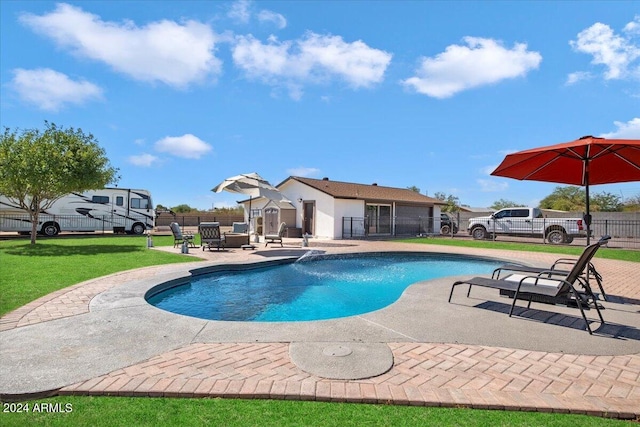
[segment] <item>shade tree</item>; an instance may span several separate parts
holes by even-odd
[[[109,184],[115,183],[119,178],[118,169],[111,166],[104,149],[100,147],[94,136],[79,129],[58,127],[56,124],[45,121],[44,130],[30,129],[23,130],[6,128],[0,137],[0,193],[29,214],[31,225],[31,243],[35,245],[40,213],[51,207],[56,200],[69,193],[102,188]]]

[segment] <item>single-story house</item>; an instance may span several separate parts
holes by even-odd
[[[318,238],[335,239],[425,234],[439,229],[441,206],[446,204],[441,200],[429,197],[408,189],[380,186],[376,184],[362,184],[336,181],[332,181],[328,178],[318,179],[291,176],[275,186],[286,199],[278,202],[259,198],[252,200],[252,217],[256,219],[254,229],[262,235],[277,231],[279,222],[287,222],[290,237],[306,234]],[[247,200],[241,202],[248,211]]]

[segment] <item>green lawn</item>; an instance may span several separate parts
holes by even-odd
[[[433,238],[412,238],[396,240],[401,242],[438,245],[464,247],[495,249],[501,249],[533,252],[554,253],[562,255],[566,255],[579,256],[583,251],[585,247],[573,246],[559,246],[547,244],[536,244],[493,241],[482,241],[459,238],[441,237]],[[595,258],[614,259],[636,262],[640,262],[640,251],[602,247],[596,253]]]
[[[121,271],[147,266],[194,261],[195,258],[146,249],[146,236],[98,236],[96,237],[72,237],[39,239],[35,245],[31,245],[28,239],[12,239],[0,241],[0,316],[29,302],[55,291],[83,281]],[[154,244],[163,245],[172,245],[173,239],[165,236],[154,239]]]
[[[278,427],[303,426],[343,427],[348,426],[462,426],[466,427],[497,426],[529,426],[584,427],[638,425],[635,423],[581,415],[442,408],[296,401],[221,399],[179,399],[157,398],[91,397],[63,397],[27,402],[30,406],[28,413],[0,413],[0,425],[11,426],[39,425],[69,427],[76,426],[134,426],[138,427],[173,426],[179,427],[198,426],[274,426]],[[57,403],[58,407],[72,412],[58,413],[33,412],[43,407],[52,408]]]
[[[30,405],[29,413],[7,413],[12,407],[5,402],[0,413],[0,426],[44,425],[59,426],[147,426],[165,425],[186,426],[215,425],[236,426],[304,426],[308,425],[337,426],[351,425],[408,426],[422,425],[427,426],[603,426],[632,424],[622,421],[575,415],[396,406],[259,400],[179,399],[65,396],[42,400],[23,402]],[[35,246],[31,246],[27,239],[0,240],[0,314],[3,314],[51,292],[85,280],[129,269],[153,265],[194,261],[192,257],[147,250],[145,237],[112,236],[70,237],[39,240]],[[581,248],[553,247],[548,246],[468,241],[445,239],[409,239],[413,243],[447,244],[520,250],[540,250],[576,255],[581,252]],[[603,249],[598,255],[640,262],[640,252]],[[72,412],[62,413],[33,412],[35,408],[55,408],[55,402],[62,409],[72,408]],[[155,246],[172,245],[172,237],[154,237]]]

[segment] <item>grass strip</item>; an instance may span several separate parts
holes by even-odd
[[[395,240],[399,242],[423,244],[489,249],[495,249],[549,253],[555,253],[565,255],[580,256],[584,250],[584,247],[574,246],[560,246],[545,244],[538,244],[494,241],[482,241],[457,238],[436,237],[432,238],[423,238],[411,238]],[[640,262],[640,251],[603,247],[598,250],[595,256],[596,258],[611,259],[635,262]]]
[[[148,266],[195,261],[195,258],[147,249],[145,236],[113,236],[75,237],[41,239],[33,246],[25,239],[11,239],[0,241],[0,316],[45,295],[60,289],[94,278],[126,270]],[[167,237],[168,245],[173,245],[173,238]],[[158,239],[158,245],[165,245],[164,239]]]
[[[77,426],[135,426],[139,427],[172,426],[181,427],[210,425],[219,426],[276,426],[280,427],[297,426],[307,426],[340,427],[352,425],[381,426],[463,426],[467,427],[494,426],[528,426],[585,427],[634,425],[630,422],[583,415],[470,409],[402,406],[325,402],[265,400],[148,398],[62,396],[21,403],[29,406],[27,411],[19,413],[13,411],[0,413],[0,424],[7,427],[33,425],[70,427]],[[67,412],[40,412],[43,408]]]

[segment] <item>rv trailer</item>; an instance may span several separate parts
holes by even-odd
[[[155,222],[155,214],[150,193],[148,190],[116,188],[105,188],[97,190],[92,190],[81,193],[71,193],[56,200],[51,207],[40,212],[37,227],[37,232],[42,235],[53,236],[65,231],[83,232],[110,231],[117,233],[142,234],[147,230],[153,229]],[[17,232],[21,234],[29,234],[32,226],[29,214],[8,198],[0,194],[0,232]]]

